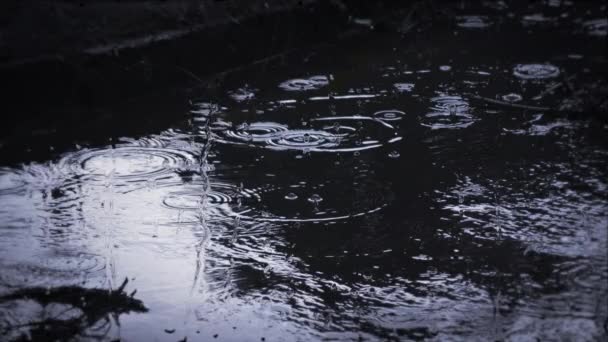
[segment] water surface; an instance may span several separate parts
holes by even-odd
[[[453,21],[418,34],[366,33],[352,39],[228,74],[218,90],[192,89],[183,100],[189,111],[169,110],[163,116],[176,118],[171,125],[142,136],[134,123],[129,136],[73,141],[34,157],[30,149],[8,140],[0,148],[12,157],[0,169],[0,334],[9,341],[44,336],[44,326],[56,335],[95,340],[268,340],[556,340],[594,341],[606,338],[608,279],[608,127],[587,104],[606,70],[606,20],[598,15],[605,6],[577,7],[567,2],[517,9],[502,5],[458,9]]]

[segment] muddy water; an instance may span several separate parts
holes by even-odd
[[[178,118],[171,126],[150,134],[107,139],[107,144],[77,141],[67,149],[52,150],[44,160],[25,160],[23,164],[0,167],[0,332],[7,340],[45,336],[72,336],[78,339],[170,341],[245,340],[550,340],[560,337],[584,342],[606,338],[608,279],[608,143],[608,127],[585,104],[596,97],[592,88],[606,71],[606,22],[600,6],[586,8],[550,2],[533,8],[511,9],[504,4],[458,9],[454,20],[418,34],[367,33],[336,45],[290,55],[228,75],[219,90],[201,91],[185,101],[191,105],[188,113],[165,113]]]

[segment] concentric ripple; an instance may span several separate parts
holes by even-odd
[[[186,152],[163,148],[135,147],[120,147],[112,149],[95,149],[83,150],[65,157],[61,163],[68,166],[76,174],[94,179],[104,179],[109,178],[130,181],[128,182],[147,181],[152,177],[157,177],[161,175],[190,164],[195,161],[194,157]]]
[[[517,64],[513,70],[513,74],[517,77],[526,80],[538,80],[551,78],[556,77],[560,74],[559,68],[553,65],[549,64]]]
[[[243,189],[231,184],[214,182],[209,184],[209,189],[206,193],[202,184],[187,184],[183,185],[178,183],[168,185],[179,186],[179,190],[169,192],[162,200],[163,205],[167,208],[181,210],[199,210],[203,204],[203,200],[208,204],[215,205],[232,204],[236,204],[240,201],[242,206],[244,202],[260,202],[260,196],[253,190],[247,189]]]
[[[502,100],[507,102],[511,102],[512,103],[521,101],[523,99],[521,95],[514,93],[510,93],[502,96]]]
[[[268,147],[279,149],[304,149],[315,150],[330,149],[338,147],[341,143],[339,141],[340,137],[334,134],[325,131],[309,130],[292,130],[283,132],[267,140]]]
[[[468,102],[459,96],[452,96],[442,95],[431,99],[432,104],[431,111],[422,118],[421,125],[435,129],[456,129],[469,127],[471,125],[478,119],[470,113],[470,108]]]
[[[260,191],[261,202],[256,210],[244,211],[240,216],[245,219],[272,222],[323,222],[338,221],[362,216],[379,211],[388,205],[392,200],[393,195],[388,185],[369,179],[357,179],[348,181],[344,180],[334,179],[311,186],[303,185],[298,187],[282,185],[272,185]],[[334,195],[340,192],[340,196]]]
[[[379,111],[374,113],[373,116],[375,118],[384,121],[397,121],[402,119],[405,115],[405,113],[401,111],[397,110],[382,110],[384,111]]]
[[[250,124],[242,124],[236,127],[236,129],[226,131],[226,135],[233,138],[245,141],[254,141],[256,142],[265,141],[277,135],[278,133],[283,132],[288,130],[288,127],[284,125],[272,122],[257,122]]]
[[[278,150],[299,150],[309,152],[352,152],[370,149],[401,140],[392,125],[387,122],[401,119],[404,113],[396,110],[389,110],[382,112],[377,112],[377,117],[359,116],[346,116],[326,117],[313,119],[309,128],[303,129],[291,129],[284,125],[271,122],[258,122],[250,124],[242,124],[232,129],[228,129],[218,132],[217,141],[222,143],[246,145]]]
[[[387,186],[377,182],[363,179],[345,183],[341,180],[326,181],[311,187],[304,185],[276,185],[268,184],[259,188],[245,188],[228,183],[214,182],[205,187],[201,182],[189,183],[171,182],[159,185],[156,191],[162,193],[161,204],[163,208],[181,213],[182,223],[187,223],[195,218],[196,213],[203,209],[206,214],[220,220],[238,217],[242,220],[270,222],[322,222],[342,220],[361,216],[378,211],[385,207],[392,198],[392,194]],[[334,196],[339,190],[342,196]]]
[[[284,90],[289,91],[301,91],[316,90],[328,85],[329,81],[327,77],[319,75],[320,76],[313,76],[308,78],[294,79],[288,80],[280,84],[279,87]]]
[[[583,23],[583,26],[587,33],[592,36],[605,37],[608,33],[608,19],[604,18],[600,19],[590,20]]]

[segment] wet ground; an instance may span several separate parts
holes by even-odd
[[[391,30],[366,32],[334,44],[301,50],[227,74],[218,88],[171,90],[163,108],[139,107],[142,123],[126,121],[122,137],[106,136],[91,123],[78,139],[42,133],[36,141],[14,135],[5,137],[0,146],[5,161],[0,169],[0,329],[2,340],[41,340],[41,336],[94,340],[196,341],[221,340],[421,340],[600,341],[608,336],[608,129],[603,78],[607,70],[605,5],[553,1],[515,10],[500,2],[477,7],[455,7],[451,20],[400,35]],[[155,94],[137,101],[155,103],[163,95]],[[375,25],[373,20],[357,20],[360,25]]]

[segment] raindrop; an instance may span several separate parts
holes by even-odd
[[[285,197],[285,199],[290,200],[294,200],[298,198],[298,196],[294,193],[288,193]]]

